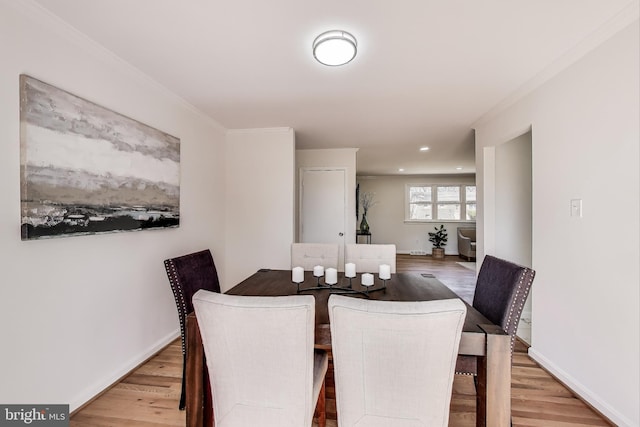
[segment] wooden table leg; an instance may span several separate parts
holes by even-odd
[[[323,381],[319,395],[315,413],[316,413],[318,427],[326,427],[326,390],[325,381]]]
[[[479,325],[486,333],[486,355],[478,358],[477,394],[476,423],[477,427],[492,427],[509,426],[511,421],[511,358],[510,337],[500,327],[493,325]]]
[[[195,315],[193,313],[187,316],[186,341],[186,353],[187,357],[186,370],[186,427],[202,427],[204,422],[203,418],[204,398],[204,380],[203,376],[204,366],[204,350],[199,329]]]

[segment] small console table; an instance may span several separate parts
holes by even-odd
[[[371,244],[372,235],[371,232],[363,232],[359,230],[357,230],[356,233],[356,243],[359,243],[359,240],[358,242],[360,236],[365,236],[365,243],[367,244]]]

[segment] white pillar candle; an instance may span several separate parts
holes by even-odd
[[[325,283],[330,284],[336,284],[337,282],[337,270],[334,268],[327,268],[325,274]]]
[[[381,264],[379,267],[379,276],[381,280],[386,280],[390,279],[391,275],[391,272],[390,265],[385,264]]]
[[[317,266],[315,266],[313,270],[313,275],[316,277],[322,277],[324,274],[324,267],[319,265]]]
[[[353,263],[346,263],[345,266],[345,277],[351,278],[356,277],[356,265]]]
[[[300,283],[304,282],[304,271],[303,267],[294,267],[292,270],[292,282],[296,283]]]
[[[364,273],[361,278],[361,282],[363,286],[373,286],[374,282],[374,275],[370,273]]]

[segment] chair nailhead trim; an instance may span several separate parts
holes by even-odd
[[[511,305],[507,322],[504,330],[511,335],[511,355],[513,355],[518,322],[528,295],[529,290],[532,284],[534,276],[533,270],[526,268],[524,268],[520,276],[516,290],[516,295],[514,299],[514,304]]]
[[[180,326],[182,351],[183,355],[186,354],[185,331],[185,325],[187,313],[187,309],[182,284],[181,284],[177,274],[175,264],[170,260],[164,260],[165,267],[174,296],[174,297],[178,311]]]

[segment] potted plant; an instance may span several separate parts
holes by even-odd
[[[429,232],[429,241],[433,244],[432,255],[433,259],[444,259],[444,248],[443,248],[446,244],[448,239],[448,235],[447,231],[444,227],[444,225],[440,225],[440,227],[434,227],[436,231],[434,232]]]

